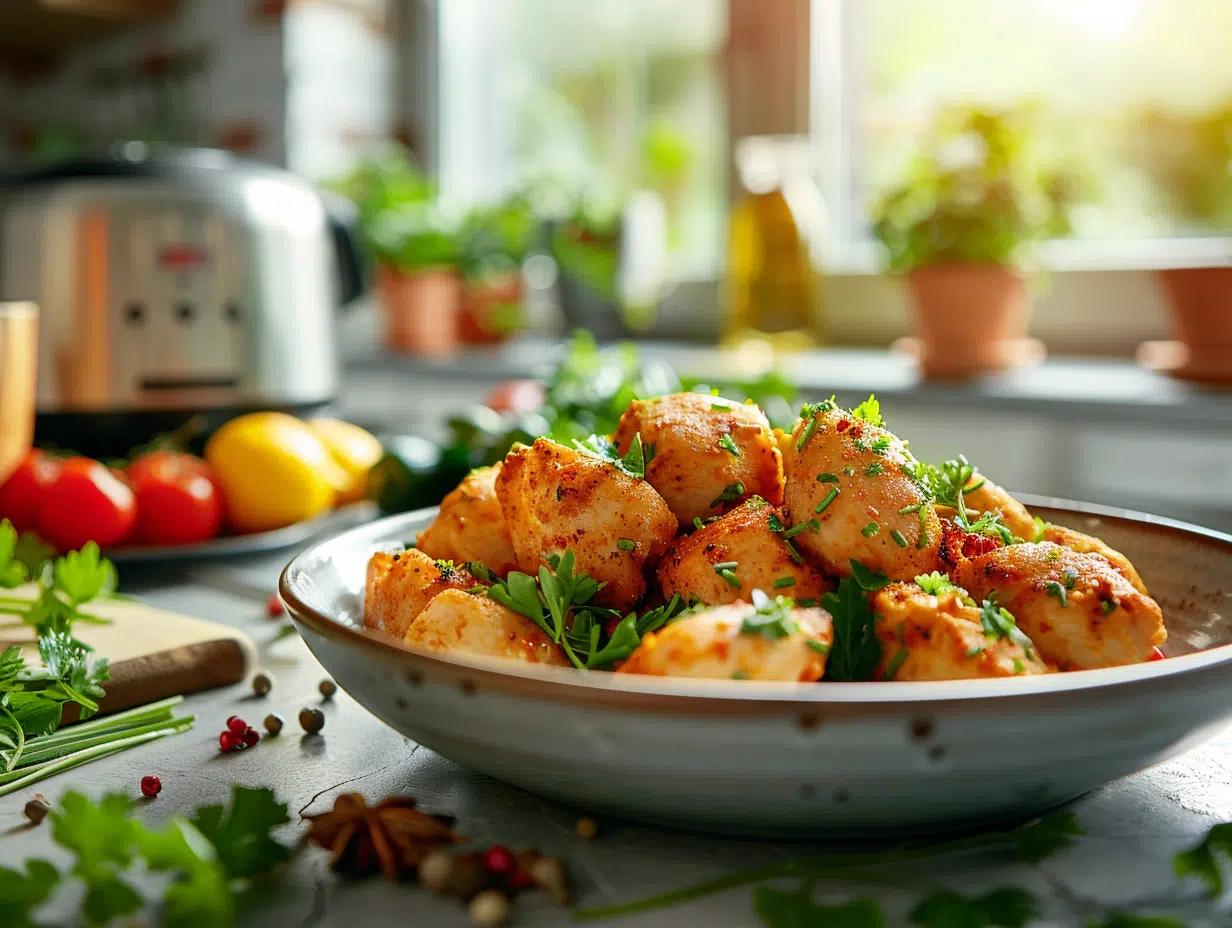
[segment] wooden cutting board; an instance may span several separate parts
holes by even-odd
[[[107,694],[100,704],[100,713],[119,711],[172,696],[194,692],[242,681],[255,662],[256,648],[248,636],[234,628],[162,610],[137,602],[119,599],[90,603],[88,612],[110,620],[110,624],[75,623],[74,634],[95,649],[95,656],[109,658],[111,678],[104,686]],[[0,630],[0,650],[19,643],[27,660],[34,664],[39,662],[34,636],[22,629]],[[34,587],[27,585],[8,594],[33,597]]]

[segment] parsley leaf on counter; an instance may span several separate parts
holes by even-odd
[[[616,444],[606,437],[599,435],[591,435],[583,441],[574,440],[573,444],[580,452],[603,459],[628,475],[638,479],[644,479],[646,461],[640,433],[636,433],[625,456],[620,455]]]
[[[1074,838],[1085,834],[1073,812],[1052,812],[1033,822],[1012,831],[1010,835],[1018,854],[1022,859],[1032,863],[1038,863],[1073,844]]]
[[[821,905],[811,899],[811,884],[805,883],[801,889],[793,892],[784,891],[765,884],[755,887],[752,894],[754,912],[767,928],[844,928],[884,928],[885,922],[877,903],[868,897],[832,906]]]
[[[234,786],[230,807],[215,805],[200,808],[190,822],[216,849],[219,862],[229,878],[248,878],[263,872],[288,859],[288,850],[269,835],[273,828],[289,822],[286,804],[277,801],[271,789]]]
[[[26,862],[24,873],[0,866],[0,910],[5,913],[10,928],[38,928],[32,917],[33,911],[48,899],[59,883],[60,876],[56,868],[45,860],[33,859]]]
[[[83,881],[86,891],[81,906],[88,922],[103,924],[115,918],[135,912],[143,905],[141,894],[121,876],[131,865],[135,857],[137,840],[142,826],[131,817],[132,800],[121,794],[109,794],[96,804],[79,792],[68,792],[50,813],[52,838],[77,856],[71,873]]]
[[[141,853],[151,871],[175,872],[176,878],[164,893],[161,910],[161,923],[169,928],[203,928],[233,924],[235,920],[235,899],[215,849],[198,829],[177,816],[162,830],[143,833],[140,839]]]
[[[909,913],[911,923],[928,928],[1023,928],[1036,917],[1038,905],[1032,893],[1020,888],[1007,887],[995,890],[981,896],[966,896],[949,889],[938,889],[919,902]]]
[[[1222,858],[1225,864],[1232,860],[1232,823],[1222,823],[1212,827],[1201,842],[1187,851],[1177,854],[1174,859],[1174,870],[1177,876],[1182,877],[1193,875],[1205,883],[1210,897],[1220,897],[1224,891],[1224,877],[1218,858]]]

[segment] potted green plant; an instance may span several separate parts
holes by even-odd
[[[417,168],[406,153],[396,149],[384,157],[367,162],[336,188],[356,202],[363,239],[376,265],[377,291],[383,315],[386,346],[393,351],[432,354],[449,353],[458,343],[462,254],[459,220],[443,205],[432,182]]]
[[[520,329],[523,324],[524,285],[522,267],[538,223],[524,196],[518,194],[499,204],[472,210],[463,223],[460,235],[461,241],[463,284],[461,300],[460,335],[463,342],[475,344],[497,343]]]
[[[1060,170],[1044,168],[1032,144],[1029,115],[1018,111],[992,112],[976,109],[948,110],[940,116],[925,148],[913,158],[903,183],[883,194],[874,208],[874,233],[888,252],[890,271],[907,275],[923,372],[933,376],[959,376],[1014,366],[1023,354],[1031,308],[1030,290],[1022,266],[1031,245],[1046,238],[1069,233],[1069,211],[1079,194],[1077,176]]]
[[[619,294],[619,278],[623,204],[611,199],[588,196],[574,198],[571,209],[553,227],[550,249],[559,269],[558,287],[562,312],[567,329],[586,329],[603,341],[627,337],[632,333],[626,322]]]
[[[1199,235],[1232,235],[1232,100],[1195,116],[1148,113],[1145,137],[1151,155],[1149,167],[1172,198],[1174,211],[1185,218]],[[1221,266],[1184,267],[1161,270],[1157,275],[1169,300],[1173,330],[1181,346],[1177,352],[1175,343],[1148,343],[1139,354],[1149,361],[1158,354],[1156,366],[1191,379],[1225,383],[1232,382],[1232,252]]]

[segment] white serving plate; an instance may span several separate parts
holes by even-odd
[[[1053,500],[1023,498],[1029,507],[1047,520],[1099,535],[1132,559],[1163,608],[1170,633],[1166,660],[1129,667],[1000,680],[929,683],[767,683],[656,678],[526,665],[419,650],[362,628],[365,561],[377,549],[395,547],[431,523],[435,509],[395,516],[335,536],[297,555],[283,573],[279,590],[302,637],[340,686],[392,728],[458,763],[584,810],[715,831],[752,834],[879,835],[920,833],[1025,818],[1196,747],[1232,720],[1232,536],[1148,516]]]

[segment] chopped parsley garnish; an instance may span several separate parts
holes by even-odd
[[[909,653],[905,643],[905,622],[900,622],[897,628],[897,636],[899,643],[899,648],[891,659],[884,673],[883,678],[888,681],[893,680],[901,667],[908,657]]]
[[[1101,614],[1106,616],[1112,613],[1117,608],[1118,604],[1115,599],[1105,599],[1101,601]]]
[[[808,647],[824,655],[828,655],[831,649],[829,644],[810,638],[805,642]]]
[[[854,418],[861,420],[875,427],[880,427],[884,425],[884,420],[880,411],[880,405],[874,395],[870,395],[868,399],[860,404],[851,411]]]
[[[777,577],[773,582],[773,588],[780,589],[794,586],[797,582],[795,577],[791,576]]]
[[[721,448],[736,457],[741,457],[741,450],[737,447],[729,433],[724,433],[720,439],[719,444]]]
[[[693,524],[694,528],[700,530],[703,526],[703,520],[699,517],[695,516],[693,520]]]
[[[864,452],[868,451],[868,444],[862,437],[858,437],[853,440],[853,446],[859,451]]]
[[[796,444],[798,452],[802,452],[804,447],[817,431],[820,426],[816,417],[809,419],[805,425]]]
[[[809,520],[808,527],[813,531],[819,531],[821,527],[820,521],[814,518]]]
[[[1066,588],[1059,581],[1050,580],[1045,583],[1046,594],[1057,599],[1063,608],[1068,608],[1068,600]]]
[[[741,482],[736,482],[726,486],[717,498],[712,501],[709,508],[716,508],[727,502],[731,502],[740,499],[745,493],[745,485]]]
[[[967,658],[973,658],[983,653],[984,648],[979,646],[973,646],[963,655]]]
[[[832,483],[836,484],[839,483],[839,479],[837,475],[832,473],[827,472],[817,476],[816,478],[817,482],[824,483]]]
[[[785,530],[785,526],[777,513],[772,511],[768,516],[768,527],[773,532],[780,533]]]
[[[741,627],[741,633],[748,635],[759,635],[767,639],[776,640],[789,636],[798,630],[798,626],[792,616],[793,602],[789,597],[779,596],[772,599],[766,598],[763,602],[756,606],[753,612],[745,618]]]
[[[1017,658],[1013,659],[1013,665],[1015,673],[1020,674],[1025,672],[1025,666],[1021,660]]]
[[[875,522],[870,522],[861,529],[861,534],[866,538],[875,536],[879,531],[879,525]]]
[[[818,600],[814,598],[804,598],[796,600],[797,606],[801,608],[810,608],[818,606]]]
[[[879,462],[871,462],[866,468],[864,474],[870,477],[875,476],[879,476],[885,473],[884,466]]]
[[[926,593],[934,596],[946,592],[958,591],[959,587],[952,583],[948,577],[936,570],[928,574],[919,575],[914,578],[917,585]]]
[[[1061,549],[1058,547],[1053,547],[1045,554],[1046,560],[1054,562],[1060,560],[1062,555]]]
[[[847,466],[842,468],[841,472],[848,476],[854,477],[856,473],[855,468],[851,466]]]
[[[871,678],[882,657],[882,646],[876,634],[875,617],[865,592],[881,589],[890,582],[884,572],[871,570],[853,558],[850,562],[852,577],[840,579],[837,591],[822,596],[821,604],[833,618],[834,640],[826,670],[826,677],[831,680],[847,682],[867,680]]]
[[[806,530],[810,526],[805,521],[797,524],[783,533],[784,540],[789,540],[799,534]]]
[[[994,640],[1008,639],[1022,647],[1028,658],[1031,658],[1033,646],[1030,640],[1017,626],[1013,615],[1003,607],[999,606],[995,593],[982,602],[980,609],[980,620],[985,636]]]
[[[1076,585],[1078,577],[1078,571],[1070,565],[1062,569],[1062,580],[1067,590],[1073,590]]]
[[[906,538],[896,529],[891,532],[891,539],[901,548],[906,548],[908,545]]]
[[[799,419],[811,418],[815,417],[818,413],[827,412],[837,409],[836,397],[833,394],[829,399],[810,404],[805,404],[800,408]]]
[[[1003,545],[1009,545],[1021,543],[1023,539],[1017,537],[1012,532],[1003,522],[1003,515],[999,512],[988,512],[983,514],[974,522],[969,522],[964,511],[956,520],[960,526],[969,532],[1000,540]]]
[[[884,455],[889,449],[892,443],[892,439],[888,436],[881,436],[874,440],[869,449],[874,453],[880,455]]]
[[[730,678],[734,680],[750,680],[750,675],[747,671],[741,670],[736,670],[731,673]]]
[[[573,444],[580,451],[590,456],[599,458],[613,465],[619,470],[638,479],[644,479],[646,459],[640,433],[636,433],[626,454],[620,455],[617,445],[605,436],[592,435],[583,441],[574,440]]]
[[[817,515],[823,513],[839,494],[839,489],[836,487],[832,487],[827,494],[817,506],[814,511]]]
[[[636,543],[634,540],[625,538],[619,538],[616,544],[619,549],[628,552],[633,552],[636,548]]]

